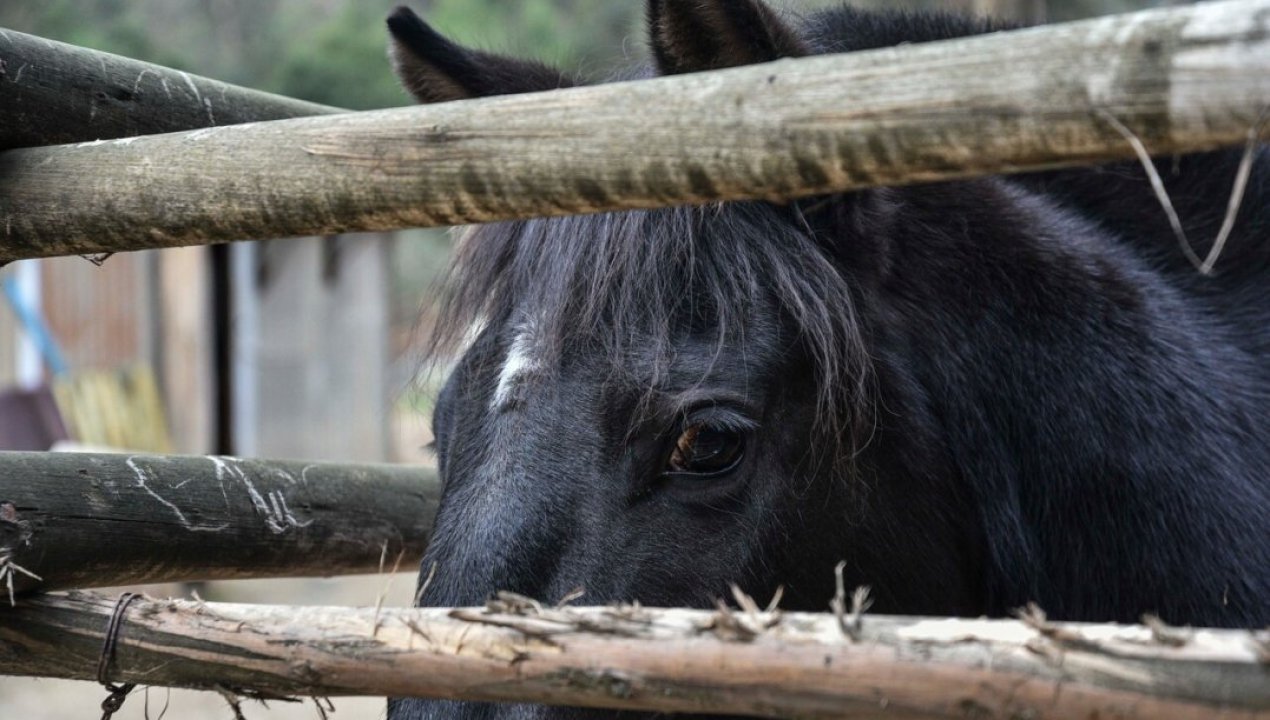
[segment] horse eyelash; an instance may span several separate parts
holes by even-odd
[[[752,432],[760,429],[760,423],[734,411],[722,411],[717,405],[710,408],[687,412],[682,415],[680,429],[681,433],[692,425],[705,424],[724,430],[739,433]]]

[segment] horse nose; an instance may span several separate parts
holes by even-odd
[[[554,412],[556,394],[544,392],[518,411],[488,414],[469,446],[473,450],[458,455],[447,469],[447,489],[422,570],[425,578],[436,562],[435,579],[423,598],[425,605],[480,605],[495,592],[505,590],[542,600],[554,600],[573,587],[559,589],[565,579],[556,576],[576,534],[580,532],[578,506],[584,501],[578,489],[588,484],[593,468],[599,465],[599,446],[588,442],[570,443],[568,453],[562,453],[558,418],[564,413]]]
[[[570,524],[567,503],[542,492],[527,493],[504,486],[500,491],[488,489],[455,499],[454,503],[442,508],[436,530],[424,558],[421,577],[428,584],[421,597],[421,606],[479,606],[496,592],[505,590],[544,600],[552,586],[562,552],[569,542]],[[517,484],[531,482],[522,475]]]

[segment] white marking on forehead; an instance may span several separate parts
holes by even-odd
[[[465,351],[471,348],[479,337],[486,329],[488,325],[488,319],[483,314],[473,319],[468,325],[464,332],[460,347]]]
[[[515,389],[526,377],[540,371],[541,363],[535,353],[535,328],[530,322],[521,325],[510,347],[499,377],[499,381],[491,402],[491,410],[503,410],[512,402]]]

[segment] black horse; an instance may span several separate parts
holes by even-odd
[[[580,585],[589,604],[636,600],[657,606],[708,606],[734,582],[761,599],[783,584],[787,609],[826,610],[839,560],[850,584],[871,586],[877,612],[1000,617],[1031,601],[1058,619],[1134,622],[1149,611],[1172,623],[1254,627],[1270,619],[1270,153],[1258,154],[1235,229],[1211,276],[1200,275],[1183,254],[1139,164],[873,190],[783,203],[754,202],[506,223],[476,228],[462,241],[442,308],[438,344],[469,342],[439,398],[433,424],[444,495],[425,565],[436,572],[421,601],[430,606],[478,605],[500,588],[553,602]],[[647,9],[655,74],[685,73],[802,55],[944,39],[994,30],[990,23],[955,16],[828,10],[790,24],[759,0],[651,0]],[[558,70],[459,47],[402,8],[389,19],[396,67],[407,88],[423,102],[553,89],[575,83]],[[1218,152],[1159,161],[1168,191],[1201,255],[1221,226],[1240,152]],[[410,700],[391,702],[390,718],[582,717],[587,711]]]

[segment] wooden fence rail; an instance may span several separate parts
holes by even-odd
[[[342,112],[334,108],[236,86],[157,65],[0,28],[0,150],[15,148],[169,132],[213,126]]]
[[[616,608],[543,608],[507,597],[484,609],[363,609],[235,605],[141,598],[126,607],[108,677],[117,681],[282,695],[381,695],[524,702],[677,712],[703,712],[793,718],[1107,718],[1247,720],[1270,718],[1270,651],[1267,638],[1251,632],[1046,623],[1039,615],[1025,622],[864,616],[858,623],[830,615]],[[114,599],[98,595],[37,596],[0,610],[0,674],[95,679]]]
[[[258,123],[76,145],[12,150],[0,154],[0,263],[26,257],[120,251],[247,239],[452,224],[749,198],[777,199],[862,188],[1131,158],[1130,144],[1104,118],[1114,115],[1156,153],[1182,153],[1241,143],[1270,102],[1270,0],[1228,0],[936,43],[779,62],[710,73],[431,106]]]
[[[390,564],[401,554],[406,567],[416,565],[428,540],[440,492],[434,472],[423,468],[381,465],[347,465],[209,457],[92,454],[0,453],[0,603],[8,604],[10,591],[95,587],[182,580],[320,576],[375,572],[385,554]]]

